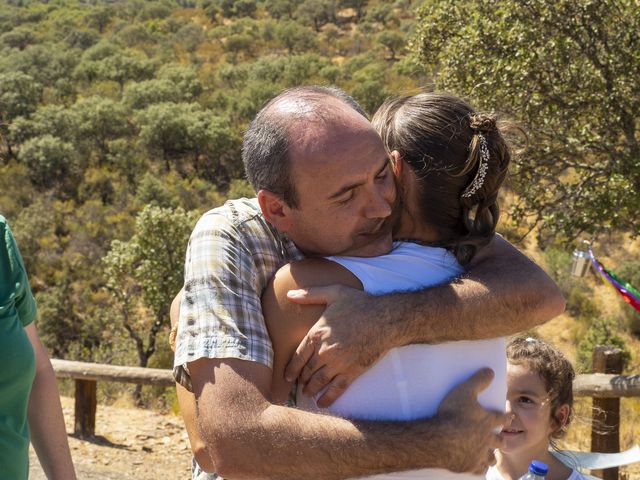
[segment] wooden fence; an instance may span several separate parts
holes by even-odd
[[[127,383],[162,386],[174,386],[175,382],[171,370],[101,364],[52,359],[53,370],[58,378],[70,378],[75,380],[75,395],[74,428],[75,434],[81,437],[89,437],[95,435],[95,420],[97,405],[97,381],[111,381]]]
[[[593,360],[594,370],[599,373],[577,376],[574,382],[574,397],[593,397],[594,424],[599,428],[592,428],[592,452],[619,452],[619,406],[621,397],[640,397],[640,375],[621,375],[622,367],[622,353],[617,349],[609,347],[595,347]],[[174,381],[171,370],[99,364],[52,359],[52,364],[57,377],[62,378],[70,378],[75,380],[75,410],[74,433],[82,438],[95,435],[95,418],[97,405],[96,396],[97,381],[110,381],[161,386],[174,386]],[[618,479],[618,468],[611,468],[594,474],[606,480]]]

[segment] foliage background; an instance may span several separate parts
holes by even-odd
[[[229,198],[254,195],[243,177],[240,152],[243,131],[264,102],[286,87],[307,83],[334,84],[350,92],[371,114],[388,95],[440,88],[466,97],[483,109],[502,112],[522,125],[529,135],[529,149],[514,169],[502,202],[511,207],[499,230],[541,262],[560,284],[569,301],[568,312],[541,332],[561,345],[588,371],[588,353],[594,341],[617,341],[629,351],[628,370],[637,372],[640,317],[607,293],[595,276],[579,282],[567,275],[572,240],[586,231],[595,241],[606,264],[638,287],[640,248],[637,240],[640,173],[638,135],[640,52],[638,38],[640,15],[634,0],[592,1],[511,0],[468,2],[393,0],[171,0],[52,1],[0,0],[0,212],[9,219],[23,253],[40,309],[39,330],[53,357],[170,368],[168,305],[181,283],[182,261],[189,233],[199,215]],[[137,401],[171,405],[171,393],[145,388]],[[129,386],[99,383],[102,400],[116,397]]]

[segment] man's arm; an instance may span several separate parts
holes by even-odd
[[[206,472],[213,472],[215,468],[212,463],[204,442],[197,428],[197,409],[196,400],[194,394],[176,381],[176,394],[179,407],[185,426],[193,455],[199,466]],[[170,339],[170,343],[179,318],[179,307],[183,293],[182,289],[172,301],[170,309],[170,318],[172,329]],[[172,349],[175,351],[175,345],[171,344]]]
[[[341,479],[387,472],[424,468],[445,468],[457,471],[483,472],[492,460],[491,450],[500,446],[501,438],[493,432],[504,420],[504,414],[486,411],[477,403],[476,396],[492,379],[491,371],[483,370],[452,392],[444,401],[437,416],[428,420],[409,422],[356,422],[272,404],[268,398],[272,370],[260,364],[236,359],[200,359],[189,364],[195,394],[198,401],[199,426],[218,474],[229,479]]]
[[[310,394],[316,394],[340,374],[342,388],[333,388],[318,401],[324,406],[331,404],[354,380],[390,348],[415,343],[439,343],[448,341],[489,338],[511,334],[537,326],[558,315],[564,310],[565,302],[559,289],[543,270],[501,237],[496,236],[492,243],[479,253],[470,265],[467,274],[451,283],[413,293],[401,293],[372,297],[358,290],[335,286],[311,288],[290,293],[289,299],[301,303],[326,303],[327,307],[323,315],[302,341],[286,371],[287,379],[299,378]]]

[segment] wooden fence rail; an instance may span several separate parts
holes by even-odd
[[[165,386],[171,386],[175,384],[171,370],[101,364],[71,361],[58,359],[51,359],[53,368],[58,378],[70,378],[75,380],[74,433],[81,437],[89,437],[95,435],[95,420],[97,405],[97,381],[110,381],[139,384]]]
[[[640,397],[640,375],[622,375],[594,373],[596,374],[588,374],[578,375],[575,380],[573,386],[574,396],[583,397],[606,398]]]
[[[82,438],[95,435],[96,393],[97,381],[108,381],[161,386],[174,386],[172,370],[110,365],[52,359],[52,364],[57,377],[62,378],[70,378],[75,380],[75,410],[74,433]],[[604,433],[593,433],[597,430],[592,428],[592,451],[608,452],[619,447],[619,397],[640,397],[640,375],[623,375],[616,373],[608,373],[611,369],[618,370],[617,366],[603,368],[602,357],[615,364],[618,354],[615,350],[597,347],[594,353],[594,368],[607,372],[576,376],[574,383],[574,397],[593,397],[594,406],[598,405],[600,417],[597,421]],[[618,469],[609,469],[599,472],[603,479],[618,478]]]

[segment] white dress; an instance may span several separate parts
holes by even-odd
[[[487,340],[453,342],[431,345],[411,345],[393,349],[380,359],[376,364],[356,380],[338,400],[326,411],[353,419],[386,420],[410,420],[434,416],[440,403],[451,389],[467,379],[480,368],[489,367],[495,371],[495,377],[490,386],[479,395],[479,403],[488,408],[504,412],[506,395],[506,365],[505,342],[503,337]],[[462,268],[451,253],[441,248],[427,247],[407,242],[395,242],[393,251],[383,256],[367,258],[355,257],[329,257],[353,273],[362,283],[365,291],[371,294],[382,294],[397,291],[417,290],[447,282],[463,273]],[[437,469],[424,469],[365,477],[379,480],[412,479],[472,479],[483,478],[466,474],[459,474]],[[303,395],[300,389],[297,395],[298,406],[306,410],[319,411],[314,399]]]

